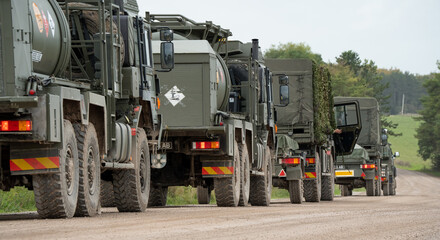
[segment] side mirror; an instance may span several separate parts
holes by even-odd
[[[287,85],[281,85],[280,88],[280,104],[283,106],[287,106],[289,103],[289,86]]]
[[[400,153],[399,152],[395,152],[394,157],[400,157]]]
[[[289,81],[289,77],[288,76],[283,74],[284,75],[280,75],[279,78],[279,84],[282,85],[288,85]]]
[[[162,41],[160,50],[161,62],[161,68],[170,70],[174,68],[174,46],[172,42],[163,42]]]
[[[165,41],[169,42],[173,41],[173,30],[167,29],[161,29],[160,32],[160,39],[161,41]]]

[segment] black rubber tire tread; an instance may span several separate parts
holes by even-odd
[[[302,179],[297,179],[299,180],[289,180],[288,182],[289,188],[288,190],[290,198],[290,202],[293,204],[301,204],[303,200],[303,185],[302,187],[303,182]]]
[[[100,177],[101,173],[100,166],[100,157],[98,141],[96,131],[92,123],[87,126],[77,123],[73,125],[77,141],[79,166],[79,188],[77,208],[74,216],[97,216],[100,212],[100,186],[101,188]],[[92,191],[90,191],[89,180],[89,174],[90,174],[88,161],[89,153],[87,149],[91,149],[93,157],[94,167],[92,170],[95,176],[93,182]]]
[[[366,184],[365,182],[366,188],[366,192],[367,196],[375,196],[375,186],[376,188],[375,180],[371,179],[369,180],[365,180]]]
[[[211,192],[209,188],[208,187],[198,186],[197,187],[197,196],[198,204],[209,204],[210,202],[211,196]]]
[[[340,186],[341,196],[350,196],[350,191],[347,185],[338,185]]]
[[[329,158],[330,164],[330,171],[331,175],[329,176],[322,176],[321,181],[321,200],[324,201],[333,201],[334,197],[334,185],[335,187],[334,179],[335,179],[334,175],[334,171],[333,158],[331,154]]]
[[[111,181],[109,181],[101,180],[101,206],[104,207],[114,207],[116,206],[114,196],[113,185]]]
[[[376,181],[375,196],[381,196],[381,191],[382,189],[381,184],[382,186],[380,178],[380,176]]]
[[[390,185],[388,181],[387,183],[383,183],[382,185],[383,195],[386,196],[390,195],[389,191],[391,186]]]
[[[390,195],[394,196],[395,194],[396,196],[396,179],[394,179],[396,178],[392,179],[392,183],[393,182],[390,186]]]
[[[250,163],[249,156],[246,144],[239,144],[240,160],[241,164],[240,187],[240,193],[239,206],[247,206],[249,205],[250,185]]]
[[[148,205],[150,189],[151,167],[149,147],[148,148],[147,138],[144,130],[140,128],[137,129],[136,146],[136,154],[132,153],[135,157],[131,158],[135,166],[135,169],[122,169],[113,171],[113,183],[116,206],[120,212],[144,212]],[[143,169],[146,176],[144,180],[144,190],[142,187],[140,173]],[[141,164],[141,151],[145,161]]]
[[[75,212],[77,203],[79,186],[79,169],[77,145],[74,130],[70,121],[64,119],[63,149],[60,149],[60,173],[36,175],[33,176],[33,186],[37,212],[43,218],[69,218],[73,217]],[[68,191],[66,177],[66,152],[68,147],[72,155],[74,171],[73,178],[73,187],[72,192],[69,196]]]
[[[250,186],[250,196],[249,200],[252,206],[269,206],[270,204],[272,188],[272,162],[270,148],[266,145],[263,167],[263,171],[264,175],[262,176],[256,175],[258,176],[251,176],[250,181],[251,179]]]
[[[216,195],[217,206],[222,207],[237,207],[239,202],[240,194],[240,165],[240,159],[237,141],[234,141],[234,173],[231,177],[215,178],[214,181],[215,197]]]
[[[321,172],[320,166],[321,162],[319,156],[316,152],[315,156],[317,169],[316,168],[317,177],[316,179],[310,180],[305,180],[303,184],[304,184],[304,197],[306,202],[319,202],[321,198],[321,185],[320,178],[321,180],[321,175],[320,170]]]
[[[353,190],[351,189],[349,189],[349,196],[352,196],[353,194]]]
[[[166,206],[167,201],[168,187],[155,187],[151,186],[150,189],[150,194],[149,198],[148,207],[152,207],[156,206],[161,207]]]

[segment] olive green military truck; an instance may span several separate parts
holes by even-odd
[[[365,187],[368,196],[381,196],[381,189],[385,195],[394,195],[396,187],[396,170],[394,164],[394,159],[398,152],[394,155],[387,140],[388,138],[386,129],[381,130],[379,104],[375,98],[364,98],[335,97],[335,103],[354,100],[358,101],[361,109],[362,129],[357,144],[359,145],[354,151],[352,155],[338,157],[335,170],[336,183],[340,185],[342,197],[351,195],[354,188],[358,188]]]
[[[333,200],[334,194],[334,160],[337,155],[348,154],[352,151],[361,128],[358,109],[356,101],[348,101],[334,106],[331,88],[331,79],[327,69],[319,66],[308,59],[266,59],[266,64],[274,74],[274,97],[277,115],[277,160],[275,164],[273,175],[274,186],[289,190],[291,203],[301,203],[304,197],[307,202],[318,202],[322,200]],[[334,109],[339,114],[343,114],[345,119],[350,121],[337,126],[343,133],[333,134],[335,128]],[[334,141],[333,136],[338,140]]]
[[[157,97],[158,81],[155,77],[151,48],[150,27],[146,20],[138,15],[138,6],[136,0],[89,0],[85,1],[25,0],[1,0],[0,6],[0,189],[7,190],[15,186],[25,186],[34,191],[37,210],[42,217],[48,218],[97,215],[100,210],[100,178],[112,182],[116,205],[120,211],[144,211],[148,202],[150,182],[150,156],[157,153],[161,131],[161,119],[157,111]],[[173,52],[162,52],[164,70],[172,69]],[[172,50],[172,43],[168,41],[163,43],[163,50]],[[171,32],[164,30],[162,36],[170,36]]]
[[[250,204],[269,206],[272,185],[271,170],[275,141],[272,98],[271,74],[265,66],[257,39],[248,44],[237,41],[227,41],[232,32],[210,22],[198,23],[180,15],[150,15],[153,29],[169,28],[175,32],[175,67],[171,73],[159,73],[161,81],[161,106],[159,111],[164,118],[164,149],[168,148],[166,161],[161,159],[153,159],[151,205],[165,205],[167,186],[193,186],[198,188],[198,202],[206,204],[210,201],[211,191],[215,189],[217,206],[233,206]],[[155,54],[159,54],[158,45],[153,50]]]

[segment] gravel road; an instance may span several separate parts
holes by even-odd
[[[0,239],[164,239],[354,239],[440,239],[440,178],[436,178],[420,173],[398,169],[397,196],[368,197],[364,195],[345,197],[336,197],[333,202],[308,203],[293,206],[287,199],[273,200],[270,207],[220,208],[212,205],[206,206],[192,205],[177,207],[152,208],[143,213],[118,213],[115,208],[105,208],[100,216],[91,218],[55,219],[38,219],[36,212],[4,215],[0,215]]]

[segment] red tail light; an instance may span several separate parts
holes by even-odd
[[[376,167],[375,164],[362,164],[361,167],[363,169],[374,169]]]
[[[220,145],[218,141],[214,141],[212,142],[193,142],[193,149],[219,149],[220,147]]]
[[[300,158],[285,158],[287,159],[282,159],[282,164],[290,164],[288,165],[296,164],[300,164]]]
[[[306,161],[310,164],[315,164],[316,163],[315,158],[306,158]]]
[[[5,121],[1,121],[0,123],[2,132],[27,132],[32,131],[32,121],[28,120],[11,121],[7,120]]]

